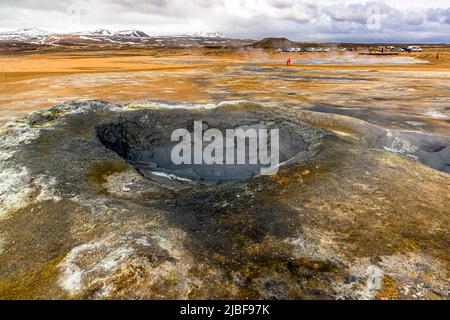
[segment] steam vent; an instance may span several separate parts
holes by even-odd
[[[219,104],[215,108],[189,107],[184,108],[134,107],[97,101],[66,103],[2,125],[0,131],[0,298],[56,299],[63,298],[99,299],[104,298],[149,299],[403,299],[446,299],[450,288],[448,282],[450,189],[450,142],[444,139],[386,129],[346,116],[283,107],[271,108],[252,103]],[[202,120],[206,128],[226,129],[255,127],[280,128],[280,168],[276,175],[261,176],[257,166],[176,166],[170,160],[170,151],[176,143],[171,141],[171,133],[178,128],[191,128],[195,120]]]

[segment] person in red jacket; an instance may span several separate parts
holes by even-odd
[[[287,66],[290,66],[291,64],[291,58],[288,58],[287,62]]]

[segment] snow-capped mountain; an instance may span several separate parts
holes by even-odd
[[[106,37],[122,37],[141,38],[145,38],[150,36],[145,33],[145,32],[138,30],[127,30],[115,32],[107,29],[96,29],[98,30],[91,31],[79,32],[73,33],[73,35],[84,36]]]
[[[113,36],[115,33],[109,30],[105,29],[100,29],[90,32],[88,32],[82,35],[102,36]]]
[[[0,33],[0,40],[21,41],[31,42],[34,41],[40,41],[52,35],[52,33],[39,29],[19,29],[19,30],[3,32]]]
[[[0,40],[26,41],[37,40],[42,40],[49,37],[62,36],[60,37],[69,36],[87,36],[110,37],[120,37],[141,38],[145,38],[150,37],[145,32],[138,30],[127,30],[115,32],[105,29],[100,29],[93,31],[80,32],[70,33],[53,33],[38,29],[21,29],[13,31],[0,32]]]
[[[214,33],[206,32],[199,32],[201,33],[197,33],[193,36],[197,37],[208,38],[226,38],[225,35],[224,35],[219,32],[212,32]]]
[[[195,34],[156,36],[150,36],[143,31],[137,30],[112,31],[107,29],[98,29],[93,31],[89,31],[65,33],[54,33],[36,29],[22,29],[20,30],[0,33],[0,45],[17,49],[19,47],[28,48],[30,44],[32,47],[39,46],[95,46],[99,45],[104,46],[113,46],[117,45],[128,46],[143,46],[161,48],[168,47],[179,48],[208,47],[215,46],[219,47],[236,45],[236,39],[228,39],[222,34],[218,32],[211,33],[207,32],[203,32]]]
[[[110,38],[115,38],[120,41],[123,41],[119,38],[128,38],[141,39],[150,38],[150,36],[144,32],[139,30],[125,30],[116,32],[106,29],[100,29],[92,31],[69,33],[54,33],[39,29],[20,29],[20,30],[4,32],[0,32],[0,40],[13,41],[35,42],[38,43],[43,42],[48,38],[61,38],[73,36],[84,37],[91,37],[107,39]],[[191,35],[185,35],[181,37],[209,38],[212,39],[225,39],[226,37],[219,32],[202,32]]]
[[[120,31],[115,34],[116,36],[123,37],[143,38],[145,38],[150,37],[145,32],[138,30],[123,30],[125,31]]]

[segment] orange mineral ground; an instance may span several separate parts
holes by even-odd
[[[440,52],[437,60],[437,52],[430,50],[420,53],[403,53],[398,56],[367,56],[354,53],[278,53],[263,50],[187,49],[128,49],[88,50],[68,48],[64,50],[45,50],[38,53],[0,54],[0,120],[7,120],[70,100],[99,99],[115,103],[132,103],[147,104],[153,102],[188,103],[202,104],[236,100],[246,100],[277,105],[286,105],[326,112],[344,114],[388,127],[423,131],[448,136],[450,124],[450,51]],[[292,58],[292,66],[286,67],[287,58]]]
[[[0,264],[0,299],[229,299],[303,299],[438,299],[447,300],[449,296],[450,120],[450,51],[427,47],[422,53],[364,54],[364,49],[350,52],[310,52],[280,53],[273,49],[211,49],[86,48],[49,46],[30,52],[18,51],[14,54],[0,51]],[[279,129],[280,138],[269,142],[280,155],[276,175],[260,175],[253,164],[236,165],[206,164],[180,166],[171,159],[174,146],[173,132],[200,120],[210,129],[255,128]],[[192,104],[212,106],[225,101],[240,101],[213,108],[192,108]],[[66,102],[93,99],[122,104],[123,108],[99,101]],[[34,111],[38,111],[16,121],[9,121]],[[259,139],[258,154],[264,148]]]

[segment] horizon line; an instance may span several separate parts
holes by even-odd
[[[413,41],[401,40],[397,41],[387,40],[378,40],[374,41],[362,40],[300,40],[293,40],[285,36],[248,37],[244,36],[229,36],[225,33],[221,31],[215,31],[197,32],[182,34],[171,33],[163,34],[150,34],[146,31],[136,28],[121,29],[109,28],[101,28],[89,29],[74,31],[56,31],[39,27],[22,27],[24,28],[8,29],[0,28],[0,34],[3,33],[13,32],[23,30],[39,30],[54,35],[74,35],[81,34],[85,32],[93,32],[103,30],[109,31],[113,33],[116,33],[128,31],[139,31],[144,33],[149,37],[182,37],[197,36],[200,34],[220,34],[226,39],[260,41],[266,39],[283,39],[283,38],[296,43],[318,43],[325,44],[323,43],[336,44],[415,44],[438,45],[450,45],[450,42],[439,42],[422,39],[423,42],[412,40]]]

